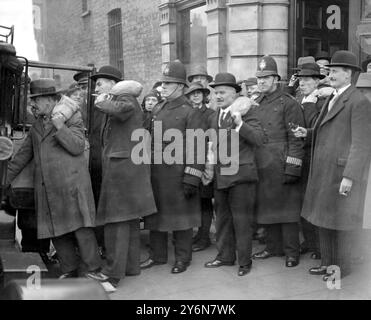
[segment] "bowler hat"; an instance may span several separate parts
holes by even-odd
[[[360,73],[360,74],[357,81],[356,86],[358,88],[370,88],[371,90],[371,73]]]
[[[122,80],[122,75],[121,71],[114,67],[109,65],[105,66],[102,66],[97,73],[90,77],[92,80],[96,80],[99,78],[104,78],[116,81],[118,82]]]
[[[256,77],[258,77],[277,76],[280,81],[281,77],[278,73],[277,64],[273,57],[266,55],[261,58],[258,63],[258,68],[256,73]]]
[[[207,79],[209,83],[213,81],[213,77],[208,74],[206,69],[204,66],[200,65],[197,65],[192,68],[191,69],[188,75],[188,81],[191,82],[192,82],[193,77],[198,76],[205,76]]]
[[[244,82],[246,86],[257,85],[257,78],[255,77],[251,77],[246,80],[242,82]]]
[[[363,61],[362,64],[362,68],[364,72],[367,72],[367,67],[370,62],[371,64],[371,55],[369,55],[365,58],[367,59]]]
[[[234,75],[230,73],[220,73],[216,75],[215,80],[211,85],[210,83],[210,87],[214,88],[218,86],[229,86],[235,88],[237,92],[240,92],[241,91],[241,87],[237,84],[236,79]]]
[[[322,79],[324,79],[326,76],[320,73],[320,67],[315,63],[307,63],[302,65],[300,70],[299,71],[296,76],[299,77],[312,77]]]
[[[88,83],[88,73],[83,71],[79,72],[75,74],[74,73],[73,79],[79,84],[84,84]]]
[[[31,98],[42,96],[47,96],[54,95],[62,93],[62,90],[57,91],[56,88],[56,82],[54,79],[48,78],[41,78],[37,80],[31,81],[30,86],[30,93],[32,93],[28,96]]]
[[[184,85],[188,86],[186,80],[186,71],[185,67],[181,61],[179,60],[174,60],[166,65],[163,71],[162,76],[160,80],[163,82],[178,83],[184,84]]]
[[[299,57],[298,59],[297,66],[296,68],[291,68],[296,71],[301,69],[302,65],[310,63],[315,63],[315,60],[313,56],[307,56],[303,57]]]
[[[326,51],[320,51],[315,57],[315,61],[322,60],[326,60],[330,61],[331,59],[331,58],[328,52]]]
[[[336,51],[332,57],[331,62],[331,63],[325,66],[330,67],[342,67],[354,69],[360,71],[361,71],[361,69],[358,65],[357,58],[355,54],[349,51],[343,50],[338,50],[340,51]]]
[[[186,90],[185,95],[187,95],[187,96],[193,92],[198,91],[202,91],[205,96],[206,94],[206,96],[210,94],[210,90],[208,88],[204,88],[202,84],[199,82],[194,82],[196,83],[192,83],[188,89]]]

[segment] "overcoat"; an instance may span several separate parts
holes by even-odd
[[[103,152],[102,165],[102,183],[97,212],[97,225],[129,221],[155,213],[157,211],[150,182],[150,163],[145,163],[137,164],[134,158],[133,149],[139,143],[132,138],[133,132],[138,129],[143,131],[143,115],[140,106],[135,97],[128,95],[115,96],[111,101],[105,101],[97,103],[98,107],[105,115],[102,130],[102,148]]]
[[[80,112],[76,112],[58,132],[50,122],[44,130],[43,120],[39,119],[34,123],[22,146],[9,163],[7,179],[9,184],[33,158],[35,165],[34,176],[35,201],[37,216],[38,239],[57,237],[75,231],[81,227],[95,227],[95,208],[90,177],[86,160],[84,156],[85,141],[84,126]]]
[[[304,155],[304,140],[296,138],[290,128],[289,123],[293,123],[303,127],[304,123],[303,113],[299,104],[294,98],[278,89],[269,95],[262,94],[257,100],[259,104],[256,111],[258,117],[268,138],[265,144],[261,147],[257,149],[257,156],[259,180],[257,196],[257,222],[260,224],[293,223],[299,221],[302,204],[302,190],[300,178],[302,173],[302,162]],[[287,177],[297,177],[297,182],[288,184],[284,182]]]
[[[184,95],[173,100],[161,102],[155,106],[152,112],[152,160],[155,160],[155,150],[166,155],[169,146],[177,144],[174,140],[163,139],[159,142],[155,138],[161,136],[163,138],[168,129],[175,129],[181,136],[182,140],[182,144],[179,149],[183,154],[181,158],[180,164],[170,164],[162,160],[160,164],[155,162],[152,166],[151,175],[152,185],[158,211],[156,215],[150,216],[145,219],[145,228],[157,231],[170,231],[185,230],[202,225],[201,224],[200,194],[197,194],[188,199],[185,197],[183,183],[188,183],[198,188],[204,165],[198,163],[194,160],[194,164],[186,162],[186,156],[189,151],[186,142],[186,129],[197,129],[197,124],[192,120],[194,111],[190,103]],[[156,129],[161,125],[161,129]],[[194,156],[197,157],[197,151]]]
[[[332,97],[328,98],[312,132],[313,149],[310,174],[302,212],[303,217],[316,226],[336,230],[352,230],[362,226],[364,197],[366,185],[368,165],[370,160],[371,146],[370,142],[371,132],[371,104],[358,90],[351,86],[341,94],[328,113],[328,104]],[[348,196],[343,196],[338,193],[343,176],[353,181],[353,185]]]

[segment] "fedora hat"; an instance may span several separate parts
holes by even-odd
[[[48,78],[40,78],[40,79],[32,81],[31,80],[30,87],[30,93],[29,97],[32,98],[42,96],[47,96],[54,95],[62,93],[62,90],[57,91],[56,88],[56,82],[54,79]]]
[[[325,66],[330,67],[341,67],[350,68],[356,70],[361,71],[361,69],[358,65],[357,58],[355,54],[349,51],[343,50],[338,50],[340,51],[336,51],[332,57],[331,62],[331,63]]]
[[[356,86],[358,88],[370,88],[371,90],[371,73],[360,73],[360,74],[357,81]]]
[[[370,62],[371,64],[371,55],[369,55],[365,58],[367,59],[363,61],[362,64],[362,70],[365,72],[367,72],[367,67]]]
[[[216,75],[215,80],[211,85],[210,83],[210,87],[214,88],[218,86],[228,86],[232,87],[236,89],[237,93],[241,91],[241,86],[238,85],[236,81],[236,79],[234,75],[230,73],[220,73]]]
[[[242,81],[244,82],[246,86],[257,85],[257,78],[255,77],[252,77],[248,78],[249,79]]]
[[[179,60],[174,60],[166,65],[164,68],[161,79],[159,80],[162,82],[177,83],[184,84],[185,86],[189,86],[187,85],[186,76],[186,71],[185,67],[181,61]]]
[[[281,77],[278,73],[277,64],[274,58],[268,55],[267,55],[265,56],[264,56],[259,60],[256,75],[257,78],[262,77],[273,76],[277,76],[280,81]]]
[[[310,63],[315,63],[315,58],[312,56],[307,56],[303,57],[299,57],[298,59],[297,66],[296,68],[292,68],[292,70],[297,71],[301,69],[302,65]]]
[[[192,67],[188,75],[188,81],[191,82],[192,82],[193,77],[198,76],[205,76],[207,79],[209,83],[213,81],[213,77],[208,74],[206,69],[204,66],[200,65],[195,65],[197,66]]]
[[[89,77],[87,72],[82,71],[80,72],[79,72],[75,74],[74,73],[73,79],[79,84],[87,84],[88,82],[88,77]]]
[[[313,63],[307,63],[302,65],[300,70],[299,71],[296,76],[299,77],[313,77],[321,79],[324,79],[326,76],[320,73],[320,68],[315,62]]]
[[[206,94],[206,96],[210,94],[210,90],[208,88],[204,88],[202,84],[199,82],[194,82],[196,83],[192,83],[189,88],[185,91],[185,95],[187,96],[196,91],[202,91],[205,96]]]
[[[122,79],[122,75],[121,71],[114,67],[109,65],[105,66],[102,66],[97,73],[93,75],[90,77],[92,80],[96,80],[99,78],[104,78],[116,81],[117,82],[121,81]]]

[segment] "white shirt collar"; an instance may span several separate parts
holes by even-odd
[[[340,89],[334,91],[334,97],[335,95],[338,96],[345,92],[351,85],[352,84],[348,84],[348,85]]]

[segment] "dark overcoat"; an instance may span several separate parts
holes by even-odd
[[[299,104],[294,98],[278,89],[274,92],[268,95],[262,94],[256,101],[260,104],[256,109],[257,115],[267,136],[267,140],[265,144],[257,150],[257,156],[259,179],[257,198],[257,222],[261,224],[290,223],[299,222],[302,203],[302,190],[300,178],[302,173],[302,162],[304,155],[304,140],[296,138],[290,128],[289,123],[293,123],[304,127],[304,122],[303,113]],[[297,177],[297,183],[285,184],[286,176],[290,176]]]
[[[156,212],[156,208],[150,181],[150,163],[145,163],[137,164],[137,162],[132,156],[133,148],[138,145],[138,141],[135,141],[132,137],[133,132],[138,129],[143,131],[143,115],[140,106],[135,97],[128,95],[115,96],[112,101],[106,101],[97,103],[98,108],[105,113],[102,131],[102,148],[103,152],[102,165],[102,183],[97,212],[97,225],[129,221],[152,214]]]
[[[370,159],[371,147],[370,141],[371,133],[371,104],[358,90],[351,86],[341,94],[330,111],[328,113],[328,104],[332,96],[329,97],[319,117],[313,130],[313,150],[310,174],[302,212],[302,216],[314,225],[325,228],[337,230],[352,230],[362,226],[363,216],[363,207],[367,176],[367,172]],[[347,197],[340,195],[339,190],[343,176],[354,181],[351,191]]]
[[[204,166],[199,164],[193,159],[194,164],[187,163],[186,156],[189,151],[186,142],[186,129],[197,129],[197,124],[192,120],[194,111],[190,103],[185,96],[181,96],[173,100],[161,102],[155,106],[152,112],[152,160],[156,160],[154,150],[158,151],[157,154],[166,152],[171,145],[176,146],[176,141],[157,140],[158,137],[162,137],[167,130],[172,129],[176,129],[181,136],[182,145],[178,149],[183,152],[181,164],[169,164],[162,160],[160,164],[154,163],[151,170],[152,180],[152,185],[158,211],[156,215],[150,216],[145,219],[145,228],[158,231],[169,231],[186,230],[191,228],[200,226],[201,222],[200,195],[197,194],[189,199],[185,197],[184,192],[183,183],[187,183],[199,188],[200,180]],[[196,151],[194,156],[198,157]]]
[[[90,177],[86,160],[84,156],[85,141],[84,126],[80,112],[77,112],[58,132],[50,122],[45,130],[41,119],[37,120],[31,128],[29,134],[21,147],[9,164],[7,180],[9,184],[34,157],[35,166],[34,175],[35,199],[37,218],[38,239],[57,237],[75,231],[81,227],[95,227],[95,208]]]

